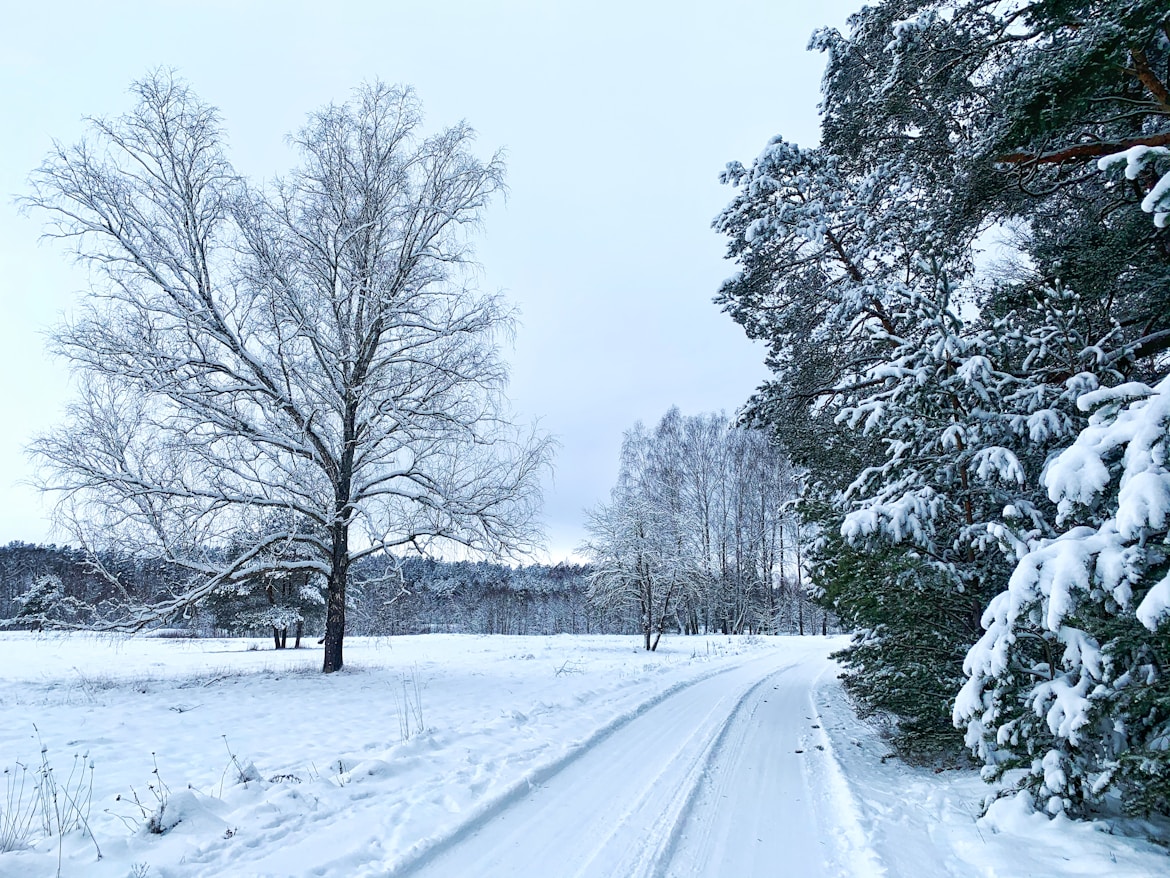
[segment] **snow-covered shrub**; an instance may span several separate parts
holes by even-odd
[[[141,820],[140,826],[148,833],[162,835],[179,822],[177,811],[167,812],[172,798],[172,791],[160,775],[156,756],[152,753],[153,767],[152,771],[153,779],[146,787],[150,797],[144,796],[140,797],[137,791],[132,786],[128,798],[121,795],[115,797],[116,802],[127,802],[133,806]],[[134,826],[130,818],[118,815],[128,826]]]
[[[1005,590],[992,601],[982,618],[986,631],[968,654],[964,667],[969,676],[955,704],[955,722],[966,727],[966,741],[986,761],[985,775],[994,781],[1012,767],[1026,770],[1020,783],[1048,813],[1083,812],[1113,788],[1130,810],[1170,812],[1170,459],[1170,381],[1168,377],[1152,388],[1135,382],[1082,394],[1078,405],[1095,413],[1074,442],[1047,465],[1041,480],[1057,510],[1061,534],[1020,545],[1018,562]]]

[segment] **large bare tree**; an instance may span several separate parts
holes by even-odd
[[[512,329],[513,314],[499,296],[475,292],[470,238],[490,197],[502,188],[503,166],[498,156],[483,162],[469,151],[474,132],[462,124],[425,137],[414,92],[377,83],[359,88],[350,102],[316,111],[293,140],[301,166],[273,184],[256,188],[237,175],[225,157],[218,114],[172,75],[161,71],[133,85],[138,106],[124,117],[90,120],[91,138],[71,147],[58,144],[35,174],[30,205],[49,215],[48,235],[70,242],[91,270],[93,293],[56,336],[56,346],[75,366],[80,392],[65,425],[36,441],[46,487],[59,492],[61,518],[92,547],[115,546],[171,559],[191,573],[186,587],[145,603],[128,600],[106,623],[135,628],[196,602],[219,587],[280,568],[317,571],[328,583],[324,671],[337,671],[343,663],[347,576],[353,562],[370,553],[460,547],[472,553],[508,553],[538,540],[539,481],[550,460],[550,441],[511,424],[502,392],[507,376],[498,341]],[[292,529],[256,528],[257,520],[299,521]],[[251,530],[258,536],[240,548],[238,534]]]

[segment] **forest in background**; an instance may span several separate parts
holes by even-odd
[[[365,560],[357,571],[349,612],[350,635],[395,635],[446,632],[519,635],[586,634],[639,634],[644,629],[637,604],[612,604],[591,594],[592,567],[580,564],[510,566],[486,561],[446,561],[417,557]],[[69,607],[75,603],[101,608],[103,601],[122,602],[121,588],[144,601],[181,585],[183,570],[162,561],[110,555],[97,559],[77,548],[12,542],[0,548],[0,615],[16,628],[70,627]],[[295,647],[299,628],[304,646],[317,643],[324,626],[324,596],[311,577],[284,575],[261,577],[215,593],[198,606],[145,630],[177,636],[247,636],[272,638],[279,647]],[[838,629],[832,615],[814,604],[793,578],[776,581],[770,595],[758,594],[759,601],[771,601],[770,623],[753,616],[752,624],[716,624],[712,632],[802,634]],[[682,634],[685,626],[673,615],[669,631]]]

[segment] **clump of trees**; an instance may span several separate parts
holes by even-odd
[[[539,539],[540,478],[551,457],[550,441],[511,425],[503,392],[507,373],[497,342],[512,326],[513,312],[499,296],[475,291],[471,238],[486,205],[504,184],[500,157],[476,158],[472,130],[462,124],[426,135],[414,92],[376,82],[356,89],[351,100],[315,111],[292,139],[301,164],[266,186],[247,181],[228,161],[217,112],[170,73],[158,72],[132,85],[136,106],[122,117],[90,120],[90,138],[71,146],[57,143],[35,175],[27,205],[47,218],[47,235],[69,245],[91,270],[93,292],[56,335],[55,347],[75,368],[80,393],[64,425],[35,442],[46,488],[58,494],[60,519],[96,562],[111,550],[169,564],[185,575],[151,598],[121,587],[117,570],[103,571],[114,592],[107,606],[74,624],[137,628],[178,612],[225,587],[311,576],[324,582],[326,673],[341,669],[350,568],[367,557],[411,550],[507,555]]]
[[[776,137],[750,166],[729,164],[724,177],[738,192],[716,222],[739,269],[716,299],[751,336],[767,343],[773,377],[749,403],[748,417],[771,431],[791,459],[808,472],[801,511],[817,538],[811,549],[812,576],[829,604],[858,634],[843,655],[847,683],[864,704],[897,712],[907,750],[957,750],[962,734],[995,780],[1010,768],[1024,769],[1019,787],[1048,812],[1085,813],[1115,793],[1131,810],[1170,812],[1166,784],[1170,714],[1165,587],[1170,479],[1162,452],[1169,429],[1163,402],[1170,355],[1170,10],[1156,0],[1031,0],[1016,4],[882,0],[852,15],[847,34],[821,30],[811,43],[829,57],[823,85],[821,146],[806,149]]]
[[[10,626],[38,628],[48,626],[83,625],[120,605],[125,591],[147,601],[178,588],[185,579],[184,572],[157,558],[146,558],[109,551],[97,557],[77,547],[12,542],[0,548],[0,620]]]
[[[609,501],[590,511],[587,526],[590,537],[582,549],[591,562],[591,598],[612,611],[635,612],[646,650],[654,650],[665,631],[741,633],[774,632],[795,623],[802,632],[813,624],[803,585],[798,521],[791,506],[798,493],[800,475],[762,432],[736,427],[723,415],[683,416],[676,408],[669,411],[652,431],[639,424],[626,432],[620,454],[619,478]],[[822,630],[828,627],[827,615],[820,613]]]
[[[519,635],[594,634],[644,635],[643,618],[636,602],[613,600],[594,586],[594,566],[574,563],[512,565],[487,561],[448,561],[411,555],[367,557],[354,565],[347,595],[347,630],[351,635],[384,636],[450,633]],[[107,611],[113,624],[126,600],[141,603],[171,590],[188,575],[182,566],[110,552],[97,559],[82,549],[14,542],[0,548],[0,600],[5,626],[14,628],[81,627]],[[310,567],[301,571],[276,569],[226,584],[176,616],[156,621],[146,631],[163,630],[176,636],[270,637],[276,649],[302,646],[306,637],[316,643],[324,631],[326,584]],[[754,593],[762,612],[769,598],[775,610],[768,621],[742,625],[738,632],[818,633],[835,624],[802,590],[795,565],[798,544],[792,531],[784,531],[784,562],[776,566],[770,599],[760,588]],[[671,615],[665,628],[673,633],[732,632],[730,612],[717,612],[719,596],[712,591],[709,615],[689,602],[679,605],[700,618],[711,618],[711,628],[684,626],[682,609]],[[117,585],[107,578],[110,571],[117,574]],[[787,527],[796,527],[795,518],[788,517]]]

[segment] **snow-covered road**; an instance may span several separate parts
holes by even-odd
[[[682,688],[578,751],[527,792],[477,820],[396,874],[422,878],[479,875],[591,878],[671,876],[771,875],[778,864],[803,878],[869,874],[872,855],[861,845],[855,813],[817,716],[812,697],[814,683],[833,666],[825,658],[771,654]]]
[[[722,878],[850,876],[860,878],[1159,878],[1167,874],[1165,848],[1114,833],[1110,824],[1080,824],[1033,813],[1019,800],[1004,799],[979,818],[987,788],[976,772],[915,768],[890,757],[889,743],[849,705],[829,656],[845,638],[670,638],[653,654],[630,637],[523,637],[443,635],[352,640],[347,671],[324,678],[316,651],[264,651],[260,642],[202,640],[178,641],[9,633],[0,635],[0,774],[0,810],[15,815],[23,834],[0,855],[0,878],[60,875],[90,878],[301,878],[557,878],[563,876]],[[34,792],[47,764],[85,804],[88,828],[59,835],[42,825]],[[164,835],[145,828],[156,817],[165,817]]]

